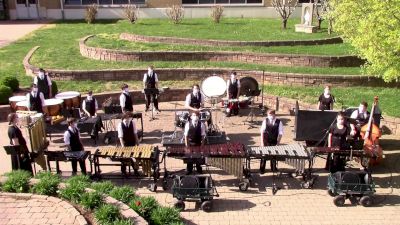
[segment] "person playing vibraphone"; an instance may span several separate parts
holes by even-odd
[[[236,77],[237,73],[234,71],[233,71],[230,76],[230,78],[231,79],[227,80],[227,92],[226,90],[228,102],[228,107],[230,110],[228,114],[228,117],[231,113],[231,109],[236,110],[235,114],[237,114],[239,109],[238,104],[238,102],[234,102],[230,103],[229,100],[233,99],[237,99],[239,98],[240,82]]]
[[[144,89],[153,89],[158,88],[158,76],[156,72],[154,72],[153,67],[152,65],[148,66],[148,72],[144,74],[143,81],[143,83]],[[149,107],[152,99],[156,112],[160,112],[159,108],[158,107],[158,95],[154,94],[153,95],[149,94],[145,94],[146,102],[145,111],[147,112],[149,109]]]
[[[261,146],[274,146],[279,145],[283,134],[283,125],[282,121],[276,118],[276,115],[275,110],[268,110],[267,112],[267,116],[265,120],[263,120],[262,125],[260,131],[260,138]],[[261,159],[260,166],[260,173],[265,173],[266,161],[266,159]],[[277,169],[277,164],[276,160],[271,160],[271,169],[274,173],[275,172],[279,169]]]
[[[200,88],[198,84],[194,84],[196,85],[193,85],[193,89],[192,93],[188,94],[186,97],[185,104],[185,108],[190,110],[194,112],[200,112],[201,108],[205,107],[204,106],[204,97],[200,92]]]
[[[10,145],[15,146],[20,146],[21,149],[23,153],[19,156],[20,158],[19,163],[18,165],[18,156],[16,155],[11,155],[11,157],[12,169],[15,170],[20,169],[28,171],[32,173],[33,173],[30,156],[29,157],[29,152],[25,138],[23,136],[21,131],[18,126],[18,115],[15,113],[10,113],[7,118],[8,124],[9,124],[8,129],[8,136],[10,140]]]
[[[335,99],[333,95],[331,94],[331,90],[330,86],[326,85],[324,89],[324,93],[319,96],[318,105],[318,109],[321,110],[333,110],[333,105],[335,101]]]
[[[128,112],[126,111],[132,112],[133,110],[133,103],[132,98],[129,92],[129,88],[127,84],[124,84],[121,86],[122,92],[119,99],[120,101],[120,105],[123,113]]]
[[[138,138],[136,124],[134,120],[133,121],[133,116],[131,112],[127,112],[122,116],[122,120],[119,124],[117,129],[118,131],[118,137],[120,141],[121,147],[138,146],[139,144],[139,140]],[[123,162],[121,162],[121,171],[123,175],[127,175],[127,173],[126,169],[127,163]],[[138,167],[137,163],[134,163],[133,168],[134,166],[134,171],[135,175],[138,175]]]
[[[184,129],[185,145],[186,147],[191,146],[200,146],[204,145],[204,142],[206,134],[206,129],[204,124],[199,119],[199,117],[197,113],[193,112],[191,116],[189,121],[186,124]],[[198,173],[202,173],[202,169],[201,165],[205,163],[204,159],[197,161],[196,164],[196,169]],[[187,174],[191,174],[193,171],[193,162],[187,160],[183,160],[187,162]]]
[[[37,111],[38,113],[42,113],[44,112],[45,100],[43,93],[39,91],[37,86],[36,84],[32,84],[31,87],[31,92],[30,92],[26,95],[27,103],[28,103],[27,106],[29,111]]]
[[[331,127],[329,131],[328,140],[328,147],[336,147],[340,149],[341,150],[348,150],[349,146],[347,142],[347,136],[350,132],[350,130],[347,126],[345,122],[345,117],[343,113],[339,112],[336,119],[336,124]],[[342,156],[334,154],[328,154],[327,158],[326,167],[331,173],[334,173],[338,171],[345,171],[345,168],[346,160],[345,156]]]
[[[68,127],[64,134],[64,143],[69,151],[83,151],[84,149],[83,144],[81,143],[79,130],[77,126],[77,120],[74,118],[68,118],[67,123],[68,123]],[[76,175],[77,171],[77,160],[71,160],[72,170],[72,175]],[[86,174],[86,165],[84,161],[79,161],[80,166],[82,174]]]
[[[39,90],[39,92],[43,93],[45,99],[53,98],[52,97],[52,82],[49,76],[46,74],[44,69],[40,68],[37,76],[34,77],[34,79],[33,83],[36,84]]]

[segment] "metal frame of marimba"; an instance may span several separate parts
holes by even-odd
[[[149,177],[153,177],[153,183],[148,186],[151,191],[156,191],[157,187],[156,184],[160,176],[160,167],[159,156],[160,152],[158,147],[149,145],[140,145],[142,146],[122,147],[102,147],[96,150],[94,154],[91,155],[90,160],[92,176],[100,179],[105,177],[101,173],[100,166],[120,166],[124,163],[127,163],[130,175],[130,167],[135,163],[141,164],[142,170],[145,176]],[[114,162],[120,162],[118,163],[100,163],[99,158],[107,158]],[[107,178],[113,178],[113,176],[107,176]]]

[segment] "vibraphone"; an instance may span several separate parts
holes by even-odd
[[[46,156],[47,165],[50,172],[51,170],[50,162],[55,160],[56,164],[56,172],[59,173],[61,172],[59,168],[59,161],[72,161],[70,160],[84,161],[89,157],[90,153],[90,151],[45,151],[44,153]]]
[[[191,146],[187,147],[183,146],[168,146],[166,149],[166,156],[169,156],[182,159],[187,162],[189,161],[191,162],[202,161],[207,157],[207,163],[210,165],[221,169],[228,173],[233,175],[242,181],[243,179],[243,168],[246,156],[246,150],[243,144],[236,142],[229,142],[222,144],[218,144],[199,146]],[[164,159],[164,165],[165,173],[168,174],[166,167],[166,162]],[[162,182],[166,185],[166,179]]]
[[[91,164],[94,163],[94,176],[100,177],[101,173],[100,166],[111,166],[120,165],[123,163],[133,166],[134,163],[138,163],[142,168],[142,171],[145,176],[149,177],[153,176],[155,189],[157,189],[155,185],[159,177],[160,168],[159,167],[159,152],[158,147],[153,146],[149,145],[140,145],[142,146],[124,147],[102,147],[96,150],[92,157]],[[116,162],[120,162],[120,164],[106,163],[100,163],[100,158],[108,158],[112,161]]]

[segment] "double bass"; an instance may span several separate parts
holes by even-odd
[[[380,138],[382,134],[380,129],[377,125],[373,123],[373,115],[376,107],[378,103],[378,96],[375,96],[368,123],[364,125],[361,129],[360,134],[364,141],[363,149],[367,154],[372,156],[369,161],[369,166],[377,165],[380,163],[383,157],[383,152],[381,147],[379,144],[379,138]]]

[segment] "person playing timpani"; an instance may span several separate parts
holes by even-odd
[[[260,132],[261,145],[264,146],[274,146],[279,145],[283,134],[283,125],[282,121],[276,118],[276,115],[275,110],[268,110],[267,113],[267,117],[262,123],[261,129]],[[266,159],[261,159],[260,166],[260,171],[261,173],[265,173],[266,161]],[[271,160],[271,169],[274,173],[278,170],[276,160]]]
[[[77,126],[77,120],[74,118],[68,118],[67,123],[68,123],[68,127],[64,134],[64,142],[67,147],[69,151],[83,151],[84,149],[80,139],[80,134],[79,130]],[[77,171],[77,160],[71,160],[72,170],[72,175],[76,175]],[[86,174],[86,168],[85,161],[79,161],[80,166],[82,174]]]
[[[350,132],[350,130],[347,126],[345,122],[345,116],[343,112],[339,112],[336,119],[336,124],[330,128],[328,138],[328,147],[336,147],[340,149],[341,150],[348,150],[349,146],[347,142],[347,137]],[[334,173],[338,171],[344,171],[345,169],[345,156],[342,156],[334,154],[328,154],[327,160],[326,163],[326,169],[330,171],[332,173]]]
[[[239,110],[238,102],[229,102],[229,100],[233,99],[237,99],[239,98],[240,86],[240,82],[236,77],[236,73],[237,72],[233,71],[230,76],[230,78],[231,79],[227,80],[227,91],[226,89],[227,97],[228,101],[227,116],[230,116],[233,109],[233,112],[236,116]],[[233,104],[235,105],[230,105]]]
[[[19,146],[23,153],[20,157],[19,162],[18,161],[18,156],[16,155],[11,155],[11,157],[12,169],[15,170],[20,169],[28,171],[32,173],[31,159],[30,159],[26,141],[22,134],[22,133],[18,126],[18,115],[15,113],[10,113],[8,116],[7,120],[9,125],[8,128],[8,136],[10,140],[10,145],[15,146]]]
[[[185,141],[185,145],[186,147],[191,146],[200,146],[204,145],[204,141],[206,134],[206,129],[204,124],[199,119],[199,117],[197,113],[193,112],[191,116],[189,121],[185,124],[184,133]],[[202,173],[202,169],[201,165],[205,163],[203,158],[203,160],[201,161],[196,162],[196,169],[198,173]],[[187,174],[191,174],[193,171],[193,162],[187,161]]]
[[[85,113],[88,117],[95,117],[97,116],[98,104],[97,100],[93,96],[93,92],[91,91],[89,91],[87,95],[86,99],[83,100],[82,104],[82,108]]]
[[[134,117],[133,116],[131,112],[127,112],[122,116],[122,120],[119,124],[117,129],[118,131],[118,137],[120,141],[121,147],[137,146],[139,145],[139,141],[137,133],[136,123],[135,122],[132,118]],[[126,169],[127,163],[125,162],[121,162],[121,171],[123,175],[127,175]],[[135,175],[138,175],[138,167],[137,163],[134,163],[133,166]]]
[[[194,112],[200,112],[201,109],[204,105],[204,97],[200,92],[200,88],[198,84],[193,85],[193,89],[192,93],[188,94],[186,97],[185,104],[185,108],[190,110]]]
[[[40,113],[43,113],[44,111],[45,101],[44,94],[38,90],[38,88],[36,84],[32,84],[31,87],[31,92],[30,92],[26,95],[27,103],[28,103],[27,106],[29,111],[36,111]]]
[[[318,107],[319,110],[333,110],[333,105],[335,101],[335,99],[333,95],[331,94],[331,90],[330,86],[326,85],[324,89],[324,93],[319,96],[319,100]]]
[[[144,89],[153,89],[158,88],[158,76],[156,72],[154,72],[153,67],[154,66],[149,66],[148,68],[148,72],[144,74],[143,81],[143,85]],[[158,107],[158,98],[157,94],[145,94],[146,102],[145,111],[147,112],[149,109],[149,107],[152,99],[154,106],[154,107],[157,112],[161,112],[160,111]]]
[[[49,76],[46,74],[45,73],[44,69],[40,68],[37,76],[34,77],[34,79],[33,83],[36,84],[40,92],[43,93],[45,99],[53,98],[52,97],[52,82]]]
[[[131,112],[133,111],[133,103],[132,98],[129,92],[129,88],[127,84],[124,84],[121,86],[122,92],[119,99],[120,101],[120,105],[123,113],[128,112],[128,111]]]

